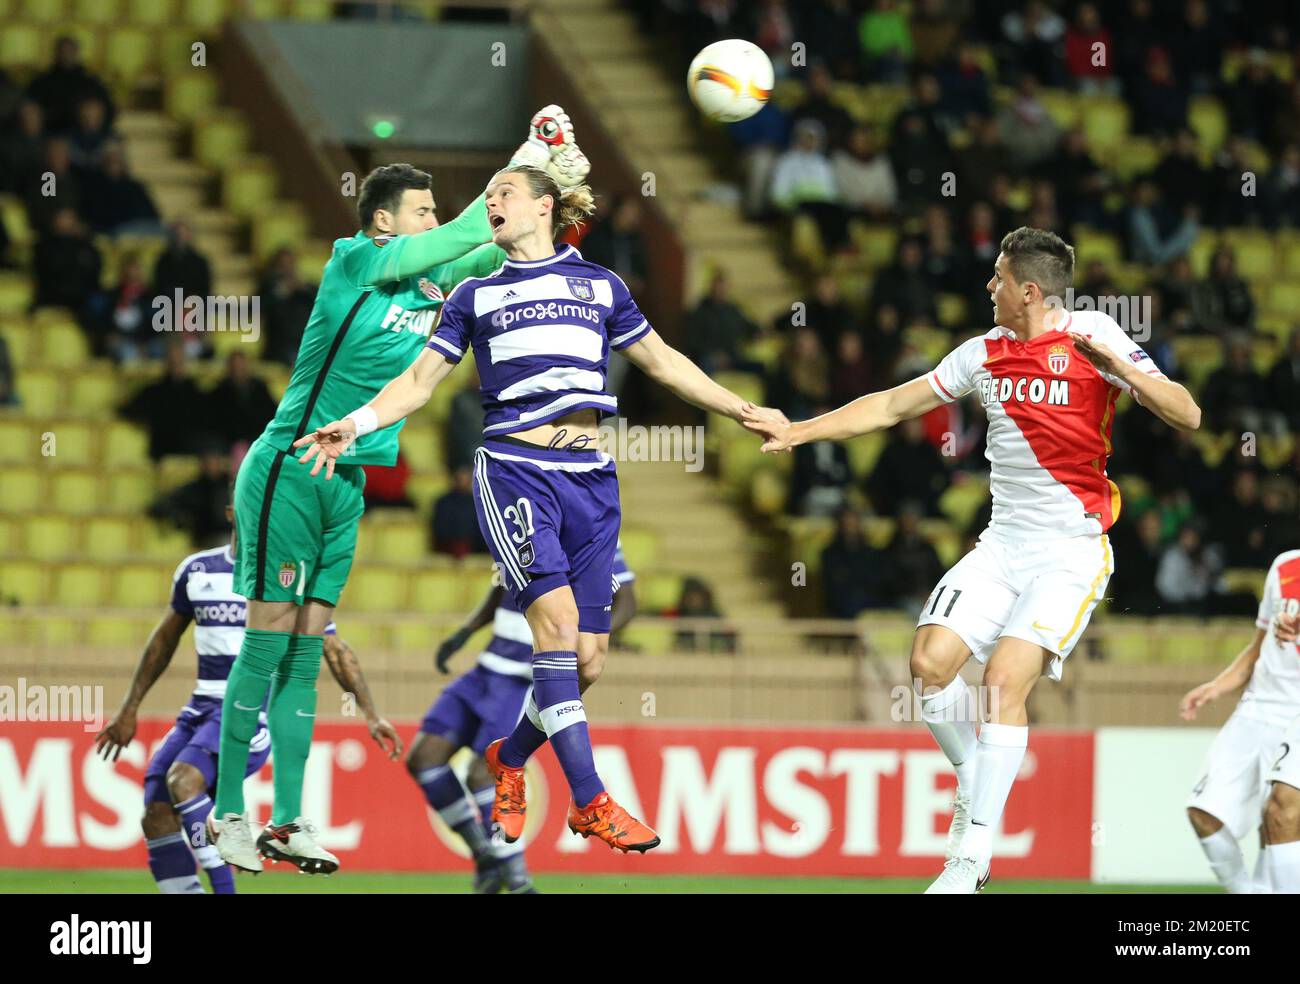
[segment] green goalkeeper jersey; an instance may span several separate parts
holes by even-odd
[[[368,403],[391,380],[406,370],[423,350],[444,297],[461,279],[489,274],[503,263],[507,254],[489,243],[491,233],[482,196],[450,223],[417,235],[368,237],[362,232],[335,242],[331,257],[324,267],[317,297],[301,342],[291,379],[275,414],[261,436],[272,447],[288,452],[294,441]],[[397,462],[398,435],[404,420],[362,437],[351,446],[342,463],[391,466]]]

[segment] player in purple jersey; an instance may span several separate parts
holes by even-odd
[[[149,638],[120,709],[95,738],[97,752],[115,761],[135,736],[138,710],[145,696],[167,668],[187,627],[193,622],[198,664],[197,682],[190,699],[146,768],[144,787],[145,810],[141,823],[147,846],[150,871],[163,894],[204,894],[194,862],[204,869],[214,894],[234,894],[233,872],[208,841],[205,822],[211,810],[219,743],[221,712],[227,677],[239,650],[246,625],[246,599],[233,591],[233,531],[232,544],[190,554],[176,569],[169,608]],[[394,728],[377,713],[357,659],[330,622],[325,631],[324,659],[344,692],[355,694],[372,736],[390,758],[399,757],[403,746]],[[258,772],[271,752],[264,706],[251,745],[246,777]],[[233,519],[231,506],[227,506],[227,521]]]
[[[579,666],[601,665],[607,651],[613,593],[611,572],[621,513],[613,458],[597,448],[599,418],[617,411],[617,399],[604,389],[609,351],[619,350],[650,377],[696,407],[741,421],[744,402],[663,341],[649,326],[620,278],[566,246],[556,252],[555,237],[595,211],[590,189],[585,185],[562,191],[546,173],[530,167],[510,167],[494,175],[485,199],[495,244],[506,251],[508,260],[491,277],[466,279],[446,298],[440,323],[420,357],[365,406],[295,442],[314,474],[333,465],[357,436],[391,426],[425,404],[470,346],[474,349],[485,410],[484,443],[476,454],[475,499],[480,526],[511,594],[526,617],[533,639],[533,695],[512,734],[489,745],[484,756],[497,784],[493,818],[508,843],[521,836],[526,808],[523,767],[530,754],[549,740],[564,772],[573,798],[567,822],[572,832],[601,839],[616,849],[645,851],[659,844],[656,834],[612,801],[596,772],[579,682]]]
[[[475,894],[495,894],[503,889],[512,895],[536,892],[524,861],[522,840],[511,843],[493,839],[492,813],[496,787],[482,754],[493,739],[509,733],[520,719],[531,688],[533,639],[527,621],[501,583],[495,584],[461,628],[440,645],[435,659],[439,672],[448,674],[447,661],[480,629],[492,623],[493,634],[474,667],[446,688],[428,711],[408,756],[407,767],[431,807],[464,839],[476,865]],[[620,630],[636,613],[635,576],[627,567],[620,548],[615,555],[613,575],[616,585],[611,616],[611,633]],[[474,754],[463,784],[448,764],[461,747],[469,747]],[[579,683],[583,691],[599,676],[599,667],[591,666]]]

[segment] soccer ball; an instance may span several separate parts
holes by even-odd
[[[692,101],[704,115],[719,122],[733,123],[752,117],[768,102],[774,80],[773,67],[767,55],[756,44],[740,39],[717,41],[699,52],[690,65],[687,84]]]

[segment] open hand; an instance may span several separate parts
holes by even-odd
[[[784,413],[774,408],[761,407],[745,401],[742,405],[741,423],[748,429],[766,438],[761,450],[766,453],[774,453],[793,450],[790,441],[790,430],[792,425]]]
[[[297,459],[304,464],[314,462],[310,475],[315,478],[324,464],[326,471],[326,480],[332,478],[337,459],[344,454],[356,438],[355,423],[349,418],[342,421],[334,421],[319,428],[313,433],[294,442],[293,447],[297,448],[307,446],[307,450]]]

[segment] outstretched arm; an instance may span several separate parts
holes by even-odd
[[[654,380],[693,406],[740,421],[745,400],[714,381],[687,357],[667,344],[655,331],[650,330],[645,336],[622,350],[628,359]]]
[[[885,391],[865,395],[835,410],[808,420],[790,423],[779,412],[746,405],[743,420],[744,426],[766,437],[762,450],[766,452],[789,450],[798,445],[823,440],[844,440],[893,426],[899,422],[925,413],[944,403],[925,377],[920,377],[909,382]]]
[[[1193,720],[1200,708],[1218,698],[1244,687],[1250,680],[1255,665],[1260,655],[1262,644],[1268,632],[1267,628],[1257,628],[1254,638],[1237,656],[1230,665],[1223,670],[1212,680],[1195,688],[1184,696],[1180,704],[1180,715],[1185,720]]]
[[[1170,426],[1182,431],[1196,431],[1200,426],[1201,410],[1187,389],[1180,384],[1161,376],[1142,371],[1134,362],[1122,357],[1105,344],[1082,334],[1070,332],[1076,348],[1101,372],[1118,379],[1132,391],[1137,400]]]
[[[339,421],[331,422],[295,442],[293,448],[307,447],[298,460],[303,463],[313,462],[311,476],[317,475],[323,464],[326,468],[326,479],[332,478],[336,461],[359,435],[385,428],[408,416],[427,403],[439,382],[446,378],[455,365],[436,349],[426,348],[407,370],[389,382],[371,402]]]
[[[355,695],[357,703],[366,719],[368,729],[373,739],[390,759],[396,759],[403,750],[403,743],[392,725],[380,716],[376,708],[358,659],[353,651],[343,639],[334,632],[324,637],[323,655],[332,675],[344,692]]]
[[[149,690],[166,669],[174,655],[175,650],[190,621],[190,617],[169,609],[151,635],[134,672],[128,692],[118,711],[95,738],[95,749],[106,760],[111,756],[115,762],[122,751],[132,741],[136,728],[136,717],[139,707]]]

